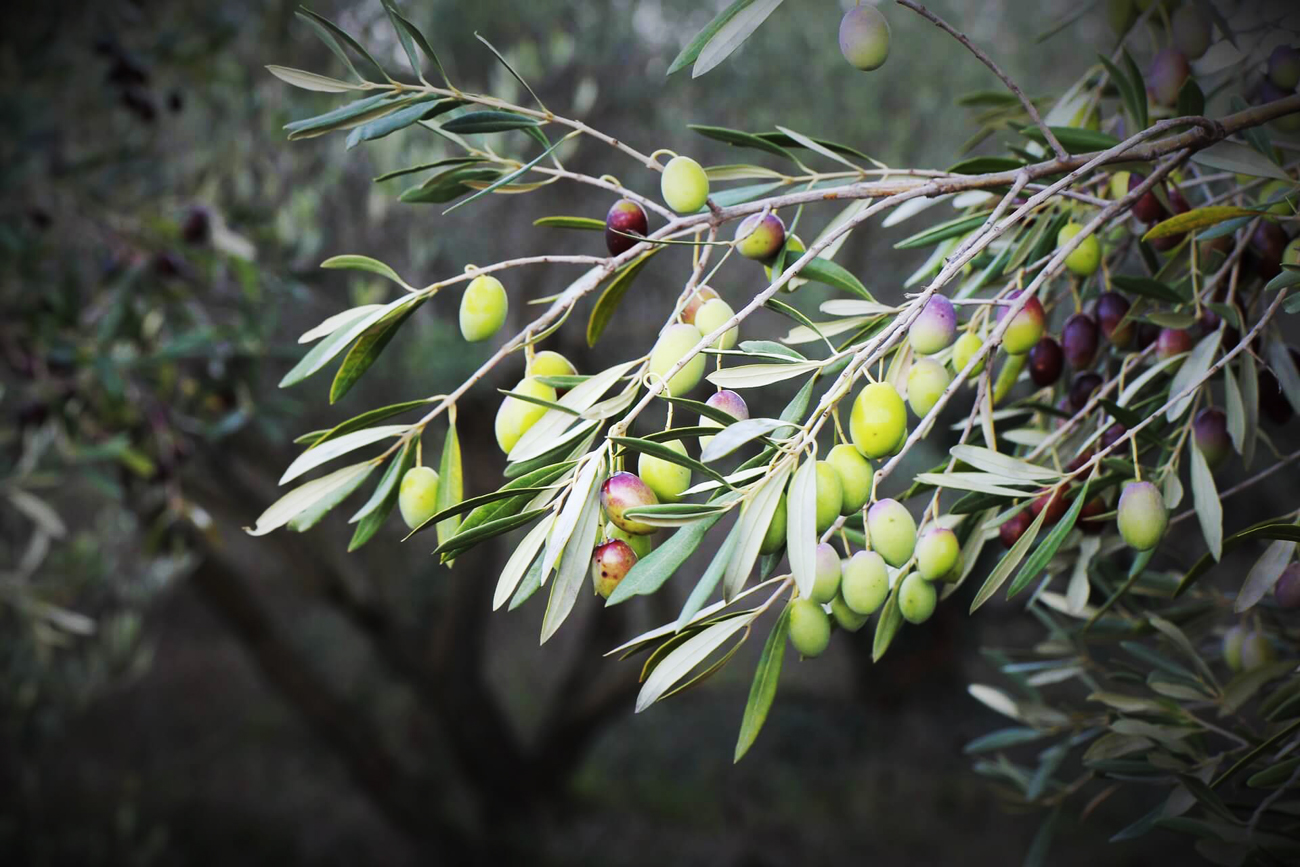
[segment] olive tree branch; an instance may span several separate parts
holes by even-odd
[[[948,23],[925,7],[911,0],[896,0],[899,4],[917,13],[955,38],[998,77],[1019,100],[1034,123],[1042,133],[1058,159],[1066,159],[1068,154],[1049,127],[1042,119],[1033,103],[1013,80],[985,53],[973,44],[967,36],[953,28]]]

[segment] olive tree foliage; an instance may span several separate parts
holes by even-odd
[[[1294,617],[1299,501],[1260,525],[1237,527],[1223,501],[1278,473],[1295,477],[1297,452],[1280,427],[1300,400],[1300,375],[1282,333],[1297,304],[1296,206],[1296,19],[1266,3],[1107,4],[1118,41],[1109,54],[1078,58],[1079,78],[1062,93],[1032,99],[962,32],[915,2],[849,9],[839,36],[846,59],[865,71],[887,62],[888,16],[918,14],[953,37],[1008,86],[958,98],[981,112],[968,151],[996,134],[1003,148],[939,170],[892,166],[816,132],[692,127],[736,149],[738,163],[703,168],[685,155],[646,150],[548,107],[515,75],[532,99],[523,105],[463,89],[446,75],[432,43],[404,10],[383,2],[411,70],[389,69],[339,26],[307,9],[299,14],[341,60],[344,78],[277,65],[268,69],[288,84],[341,97],[333,110],[288,124],[290,140],[346,131],[348,147],[394,134],[435,135],[447,156],[378,177],[411,179],[400,200],[453,213],[491,194],[555,196],[574,183],[609,192],[609,216],[558,214],[537,222],[557,239],[557,252],[473,265],[425,284],[359,252],[333,256],[322,267],[371,271],[394,284],[392,300],[339,311],[300,338],[311,347],[280,383],[290,387],[336,363],[329,401],[349,391],[419,307],[439,292],[462,292],[460,326],[466,339],[494,341],[495,352],[454,390],[376,409],[298,438],[304,449],[280,479],[290,489],[248,531],[305,530],[353,497],[351,550],[366,544],[397,506],[415,538],[446,564],[474,546],[526,529],[497,580],[493,607],[511,609],[543,596],[542,643],[561,629],[591,580],[607,606],[659,591],[699,549],[714,551],[678,617],[609,651],[620,658],[644,655],[637,712],[720,671],[758,628],[768,630],[740,727],[736,760],[753,744],[774,701],[788,639],[805,658],[821,654],[835,630],[873,629],[873,659],[880,660],[905,624],[920,624],[970,582],[971,613],[998,594],[1021,600],[1047,633],[1033,648],[988,652],[1008,684],[970,686],[971,695],[1015,722],[967,747],[1007,801],[1045,814],[1038,858],[1066,801],[1087,811],[1125,782],[1162,786],[1159,806],[1117,838],[1163,826],[1193,835],[1202,853],[1221,863],[1294,857],[1295,803],[1277,800],[1300,779],[1300,698]],[[612,346],[604,369],[581,373],[544,345],[580,309],[591,346],[648,276],[673,287],[653,349],[632,357]],[[461,470],[456,401],[500,367],[519,377],[496,417],[506,482],[494,490],[472,490]],[[857,229],[928,222],[894,247],[933,251],[892,305],[834,259]],[[668,72],[707,73],[776,12],[781,0],[736,0],[690,40]],[[581,172],[582,146],[614,149],[636,169],[660,173],[658,191]],[[750,418],[743,396],[782,382],[801,386],[777,418]],[[1205,551],[1189,570],[1161,540],[1170,524],[1197,522]],[[950,443],[946,459],[909,479],[894,472],[918,441],[934,435]],[[526,268],[575,269],[567,289],[549,298],[526,297]],[[1241,545],[1261,551],[1253,570],[1212,587],[1215,562]],[[791,319],[786,335],[742,333],[760,307]],[[799,288],[812,280],[840,294],[816,310],[800,309]],[[734,308],[709,287],[722,274],[754,287]],[[501,340],[507,307],[538,306],[523,329]],[[1213,472],[1233,452],[1246,470],[1239,479]],[[935,424],[950,404],[966,414],[952,430]],[[642,419],[651,407],[667,411],[663,428]],[[1039,38],[1061,38],[1082,11]],[[604,232],[605,250],[582,238],[583,231]],[[475,34],[513,75],[509,59]],[[423,455],[426,432],[443,445]]]

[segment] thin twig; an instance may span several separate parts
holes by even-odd
[[[1055,135],[1042,119],[1033,103],[1013,80],[986,54],[974,45],[967,36],[953,28],[948,23],[925,7],[910,0],[897,0],[898,3],[914,11],[951,35],[970,51],[1002,81],[1020,101],[1034,123],[1043,134],[1047,142],[1059,159],[1066,159],[1068,154]]]

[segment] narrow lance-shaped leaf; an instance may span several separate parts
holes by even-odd
[[[693,620],[716,589],[728,564],[735,552],[739,539],[739,520],[732,527],[723,543],[715,552],[711,561],[684,604],[677,621],[676,627],[678,632]]]
[[[981,587],[971,605],[970,612],[972,613],[985,603],[997,591],[1023,559],[1037,537],[1049,510],[1043,509],[1012,547],[1002,558]]]
[[[789,628],[790,608],[786,606],[774,625],[764,645],[756,670],[744,711],[739,735],[732,762],[738,762],[746,753],[755,741],[765,722],[775,697],[783,662],[786,640]]]
[[[570,614],[582,587],[586,584],[592,556],[592,551],[599,529],[600,508],[598,487],[593,485],[588,492],[576,525],[568,539],[560,559],[543,620],[540,642],[545,643],[559,628]],[[597,459],[592,461],[598,471],[604,460]],[[556,519],[557,526],[563,517],[563,513]],[[556,536],[553,530],[550,539]]]
[[[903,619],[898,602],[898,598],[903,576],[899,575],[892,588],[879,614],[873,639],[872,654],[872,661],[877,662],[881,659],[894,639],[902,625]]]
[[[531,565],[537,560],[543,543],[552,526],[553,518],[548,518],[538,522],[526,535],[509,558],[498,579],[494,594],[492,607],[495,612],[511,598]]]
[[[1259,602],[1274,586],[1293,558],[1297,546],[1295,541],[1285,540],[1273,541],[1252,567],[1238,593],[1233,609],[1239,613],[1247,610]]]
[[[1204,456],[1200,449],[1193,446],[1188,449],[1190,455],[1191,469],[1190,473],[1195,511],[1209,550],[1216,561],[1222,557],[1223,537],[1223,520],[1222,507],[1212,473]]]
[[[635,710],[639,714],[656,701],[677,682],[702,662],[712,653],[737,633],[748,628],[753,619],[752,614],[730,619],[711,626],[684,642],[660,662],[646,680],[637,698]]]
[[[697,79],[721,63],[745,41],[767,18],[781,4],[782,0],[746,0],[743,7],[721,24],[700,50],[692,70],[692,77]]]
[[[411,314],[423,304],[424,299],[420,298],[415,302],[391,311],[364,333],[344,358],[331,385],[330,402],[334,403],[344,396],[377,359]]]
[[[328,475],[308,482],[290,491],[265,510],[257,520],[254,527],[244,529],[249,535],[260,536],[271,532],[285,524],[302,512],[354,481],[357,476],[367,473],[373,465],[369,462],[362,462],[336,471]]]
[[[282,485],[329,461],[355,450],[392,437],[403,435],[410,429],[410,425],[390,425],[362,429],[308,449],[291,463],[278,482]]]
[[[1025,563],[1007,591],[1007,597],[1011,598],[1031,583],[1047,565],[1074,526],[1087,498],[1089,482],[1085,482],[1069,509],[1030,558]],[[1065,496],[1063,489],[1057,496]],[[1040,515],[1048,511],[1044,508]]]
[[[1221,327],[1197,343],[1188,355],[1175,375],[1170,386],[1170,394],[1171,398],[1204,378],[1213,364],[1221,342],[1223,331]],[[1171,422],[1177,421],[1188,409],[1195,397],[1197,391],[1194,389],[1170,406],[1165,417]]]
[[[647,555],[637,561],[629,572],[616,586],[606,602],[607,607],[616,605],[636,595],[648,595],[658,590],[700,546],[709,529],[720,520],[721,515],[694,522],[683,527]]]
[[[462,502],[464,493],[464,484],[461,451],[456,426],[453,421],[449,426],[445,439],[439,467],[439,483],[436,501],[436,509],[440,512]],[[438,522],[435,527],[439,543],[444,542],[456,533],[461,521],[460,515],[455,515]]]
[[[806,598],[811,596],[815,581],[817,540],[815,524],[817,492],[816,487],[816,461],[810,457],[803,462],[792,477],[788,495],[786,540],[791,569],[800,596]]]
[[[591,312],[587,328],[587,341],[589,346],[594,346],[618,308],[625,294],[649,260],[662,247],[652,247],[618,271],[614,278],[599,297]]]
[[[407,442],[397,457],[391,460],[372,496],[361,509],[350,518],[349,522],[358,524],[348,546],[349,553],[358,549],[370,541],[392,511],[398,500],[400,480],[414,463],[416,451],[415,442],[412,440]]]
[[[758,556],[760,546],[779,504],[790,470],[789,465],[784,465],[778,471],[763,482],[743,509],[740,520],[741,528],[736,555],[728,565],[724,578],[724,598],[733,599],[740,591],[749,575]]]

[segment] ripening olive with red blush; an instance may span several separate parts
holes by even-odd
[[[1087,501],[1081,509],[1076,525],[1084,533],[1091,535],[1100,535],[1106,528],[1107,522],[1096,517],[1105,513],[1107,509],[1105,501],[1100,495]]]
[[[1182,329],[1162,328],[1158,333],[1156,341],[1156,355],[1162,360],[1190,351],[1193,345],[1192,335],[1186,330]]]
[[[1035,296],[1029,299],[1021,310],[1015,315],[1003,336],[1003,348],[1009,355],[1018,355],[1026,353],[1035,346],[1043,335],[1045,318],[1043,307]],[[999,306],[997,318],[1000,323],[1011,308],[1006,306]],[[1021,294],[1017,291],[1008,296],[1007,301],[1014,302]]]
[[[1100,448],[1103,450],[1110,448],[1116,442],[1127,432],[1127,428],[1119,423],[1114,423],[1103,432],[1100,441]]]
[[[925,306],[912,323],[909,329],[909,340],[914,351],[920,355],[931,355],[949,347],[956,337],[957,325],[956,313],[952,304],[945,296],[935,294],[929,298]]]
[[[1280,608],[1291,610],[1300,608],[1300,563],[1292,563],[1282,573],[1274,587],[1274,598]]]
[[[1036,498],[1031,504],[1030,511],[1036,519],[1040,513],[1046,511],[1046,516],[1044,520],[1045,524],[1054,524],[1059,521],[1067,509],[1067,505],[1063,491],[1058,491],[1051,493],[1045,493]]]
[[[1269,281],[1280,272],[1282,260],[1288,241],[1285,231],[1275,223],[1262,220],[1251,236],[1248,249],[1250,262],[1261,278]]]
[[[607,248],[610,254],[616,256],[625,252],[637,243],[636,239],[628,237],[625,233],[645,236],[648,232],[648,219],[644,210],[637,202],[624,198],[615,202],[607,213],[604,236]]]
[[[1191,72],[1186,56],[1176,48],[1170,47],[1159,52],[1153,60],[1146,74],[1147,92],[1154,102],[1161,105],[1172,106],[1177,102],[1178,94]]]
[[[1035,384],[1041,387],[1051,386],[1061,375],[1064,363],[1064,355],[1060,345],[1053,337],[1045,336],[1030,350],[1028,359],[1031,378]]]
[[[1020,538],[1033,520],[1028,510],[1022,510],[1006,520],[999,527],[999,538],[1005,548],[1010,549]]]
[[[1166,212],[1158,197],[1149,189],[1135,201],[1131,209],[1133,214],[1139,221],[1149,224],[1157,222],[1165,216]],[[1135,172],[1129,175],[1128,188],[1129,192],[1135,191],[1145,180],[1145,175]]]
[[[593,553],[591,569],[591,575],[595,592],[607,599],[621,580],[625,577],[637,561],[637,556],[626,542],[616,539],[597,546]]]
[[[1185,232],[1153,239],[1150,243],[1151,247],[1160,252],[1167,252],[1178,246],[1186,236]],[[1182,194],[1176,189],[1170,189],[1168,197],[1174,216],[1190,211],[1190,205]],[[1167,212],[1162,215],[1162,219],[1170,216]]]

